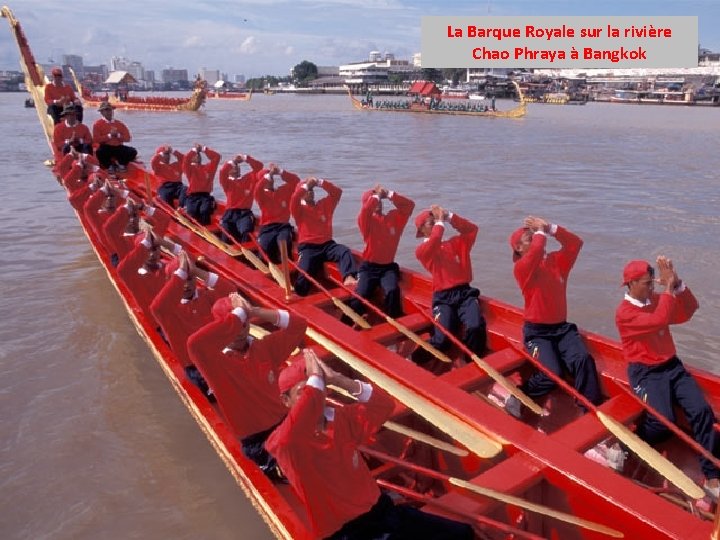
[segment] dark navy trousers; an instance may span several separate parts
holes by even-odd
[[[198,192],[186,196],[185,209],[190,216],[202,225],[209,225],[216,205],[214,197],[208,193],[204,192]]]
[[[338,263],[343,280],[349,275],[355,275],[357,271],[356,263],[349,248],[344,245],[336,243],[333,239],[321,244],[303,243],[298,245],[298,267],[314,278],[318,277],[322,272],[324,263],[327,261]],[[312,283],[303,275],[299,274],[294,286],[295,292],[300,296],[306,296],[309,292]]]
[[[649,365],[631,362],[628,366],[628,377],[633,390],[638,396],[671,422],[675,423],[674,404],[680,405],[690,424],[696,441],[716,457],[720,455],[720,442],[714,430],[715,416],[696,381],[676,356],[660,365]],[[638,427],[637,434],[651,445],[666,439],[670,432],[657,418],[647,414],[644,422]],[[720,472],[708,459],[700,458],[701,469],[707,478],[720,478]]]
[[[487,341],[486,322],[481,312],[478,299],[481,291],[466,284],[434,292],[432,298],[432,309],[433,319],[444,328],[456,336],[460,323],[466,328],[461,340],[468,349],[479,356],[484,356],[487,351]],[[434,327],[429,343],[441,352],[450,348],[451,344],[450,340],[441,329]],[[420,365],[427,363],[433,359],[433,355],[421,348],[417,348],[412,355],[412,361]]]
[[[271,223],[262,226],[259,231],[258,238],[258,243],[270,261],[275,264],[280,264],[281,260],[280,251],[278,242],[285,242],[287,246],[287,250],[289,257],[292,252],[292,244],[294,233],[293,227],[288,223]]]
[[[225,231],[231,235],[237,242],[244,243],[250,241],[250,233],[254,230],[255,218],[251,209],[241,209],[235,208],[233,209],[227,209],[224,213],[221,219],[221,225]]]
[[[358,282],[355,290],[358,295],[364,298],[369,299],[379,285],[382,289],[384,294],[384,304],[383,311],[392,318],[396,318],[402,315],[401,291],[399,285],[399,267],[397,263],[380,264],[363,261],[360,265],[358,273]],[[367,307],[360,301],[354,298],[349,303],[350,307],[359,314],[365,313]]]
[[[177,199],[179,207],[184,207],[185,203],[187,187],[181,182],[167,181],[160,186],[157,191],[159,198],[172,207]]]
[[[594,404],[598,405],[603,401],[594,360],[588,351],[581,337],[575,324],[565,322],[554,324],[544,324],[525,322],[523,326],[523,336],[526,349],[532,355],[537,347],[539,361],[555,374],[562,376],[565,369],[574,379],[574,386],[576,390]],[[556,383],[540,371],[536,371],[522,386],[525,393],[531,397],[539,397],[545,395],[555,388]]]

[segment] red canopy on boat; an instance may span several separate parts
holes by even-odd
[[[442,93],[437,87],[434,82],[430,81],[414,81],[411,86],[409,90],[409,94],[418,94],[422,96],[438,96]]]

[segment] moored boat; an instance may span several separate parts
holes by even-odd
[[[390,348],[400,348],[408,339],[376,313],[369,321],[373,327],[359,332],[339,323],[335,305],[322,291],[305,298],[285,300],[285,291],[271,281],[268,276],[239,259],[234,246],[225,245],[218,239],[216,222],[207,230],[174,213],[169,235],[195,256],[201,256],[259,302],[272,306],[284,306],[308,318],[311,326],[308,337],[318,345],[331,350],[339,369],[358,371],[396,397],[398,414],[393,420],[433,439],[433,446],[386,429],[366,452],[381,485],[446,514],[478,522],[485,538],[510,537],[603,538],[620,532],[629,538],[708,538],[712,526],[703,517],[680,508],[689,500],[641,465],[642,478],[615,474],[583,457],[581,453],[608,434],[593,415],[568,418],[546,417],[515,420],[483,399],[492,380],[472,363],[437,375],[412,365]],[[157,333],[151,319],[141,313],[147,308],[132,301],[131,291],[115,275],[106,249],[87,227],[83,228],[139,331],[185,403],[224,461],[279,538],[308,538],[308,531],[296,499],[287,486],[272,485],[239,451],[238,444],[217,411],[183,375],[176,358]],[[506,375],[532,368],[517,347],[522,316],[517,308],[484,297],[493,352],[484,360]],[[602,372],[604,388],[610,399],[601,410],[628,424],[640,414],[642,406],[633,402],[625,392],[624,370],[617,343],[591,334],[584,334]],[[424,314],[428,305],[430,285],[424,276],[404,270],[405,314],[398,322],[422,335],[432,327]],[[531,513],[531,502],[571,514],[575,522],[561,522],[548,515]],[[493,488],[507,497],[500,503],[474,493],[449,477],[483,488]],[[717,407],[718,379],[696,372],[701,384]],[[133,171],[126,181],[138,196],[146,196],[143,170]],[[333,283],[334,271],[328,266],[327,288],[336,298],[347,299],[352,293]],[[438,447],[441,441],[466,455]],[[571,398],[565,398],[566,411],[574,411]],[[687,472],[696,476],[697,471],[690,462]],[[433,482],[427,491],[416,487]],[[497,444],[502,450],[491,456]]]

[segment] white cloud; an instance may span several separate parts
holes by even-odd
[[[257,39],[253,36],[248,36],[242,43],[240,47],[240,51],[241,53],[250,55],[255,53],[257,50]]]

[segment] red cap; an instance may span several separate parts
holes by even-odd
[[[368,190],[362,194],[361,201],[362,205],[364,205],[367,201],[370,198],[375,194],[374,190]]]
[[[623,272],[623,280],[622,285],[627,285],[631,281],[639,279],[652,270],[652,266],[647,261],[641,260],[632,260],[625,265]]]
[[[212,307],[212,315],[214,320],[222,319],[228,315],[233,309],[231,300],[228,296],[224,296],[215,302]]]
[[[62,68],[56,67],[54,68],[53,68],[51,72],[53,76],[62,76],[63,74]]]
[[[278,386],[281,393],[287,393],[298,383],[307,379],[307,376],[305,372],[305,358],[300,354],[295,361],[281,371],[278,377]]]
[[[430,210],[423,210],[415,219],[416,233],[416,237],[419,238],[423,236],[420,230],[428,218],[432,215]]]
[[[512,249],[515,250],[518,244],[520,244],[522,239],[523,235],[527,229],[523,227],[520,227],[513,232],[509,238],[509,242]]]

